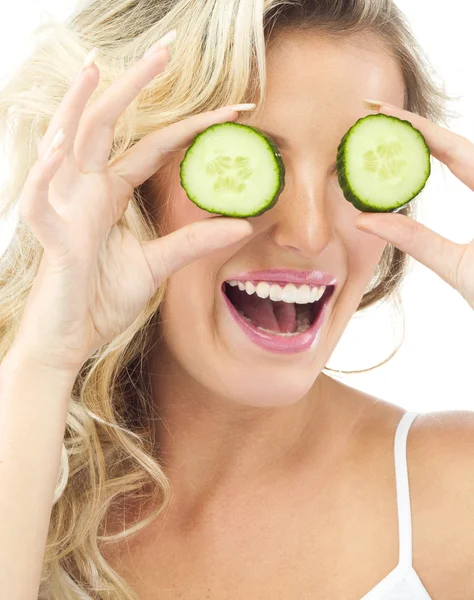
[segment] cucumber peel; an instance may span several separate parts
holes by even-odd
[[[273,207],[276,203],[285,185],[285,167],[276,143],[268,136],[257,128],[229,121],[221,124],[213,124],[197,135],[187,150],[180,166],[180,182],[189,199],[200,208],[208,212],[239,218],[258,216]]]
[[[337,149],[337,172],[339,184],[346,199],[362,212],[396,212],[402,209],[422,191],[431,173],[430,151],[423,135],[409,121],[381,114],[369,115],[358,120],[344,135]]]

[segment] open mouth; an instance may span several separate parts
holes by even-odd
[[[296,337],[309,331],[316,322],[322,310],[327,303],[335,288],[335,285],[321,286],[286,284],[282,285],[270,282],[233,281],[224,282],[224,293],[241,318],[254,328],[264,333],[280,337]]]

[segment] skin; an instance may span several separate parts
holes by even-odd
[[[244,115],[239,121],[273,132],[289,141],[280,148],[287,170],[287,184],[276,206],[259,217],[249,219],[255,231],[245,241],[190,264],[170,277],[163,307],[162,343],[153,360],[156,402],[173,432],[180,429],[179,441],[164,429],[157,429],[157,439],[169,455],[171,468],[185,461],[190,487],[181,490],[186,498],[198,487],[216,489],[222,484],[243,482],[253,475],[259,477],[280,454],[273,443],[277,435],[284,452],[298,449],[308,436],[320,439],[323,429],[320,413],[325,403],[332,401],[326,377],[318,377],[358,306],[387,243],[354,227],[359,211],[344,199],[335,174],[336,148],[343,134],[358,118],[368,113],[360,104],[364,94],[385,95],[396,103],[403,103],[403,83],[397,67],[382,54],[372,54],[364,43],[339,45],[307,35],[296,40],[289,33],[269,52],[268,91],[262,114]],[[335,275],[339,283],[331,301],[333,308],[321,332],[320,340],[309,352],[277,356],[252,344],[236,327],[220,297],[220,283],[241,271],[281,267],[299,270],[321,269]],[[212,216],[191,203],[179,183],[179,166],[184,150],[153,186],[165,234],[194,221],[208,219]],[[305,64],[323,54],[326,58],[308,74]],[[222,466],[218,480],[209,481],[209,474],[216,472],[216,466]],[[188,462],[190,456],[200,456],[193,467]],[[212,449],[202,441],[213,437]],[[307,429],[310,421],[316,429]]]
[[[221,486],[241,485],[251,477],[259,479],[271,463],[280,469],[280,454],[295,453],[309,441],[321,440],[327,427],[321,417],[333,403],[334,384],[325,376],[318,377],[359,304],[383,252],[385,242],[354,227],[359,211],[343,198],[335,170],[336,148],[343,134],[359,118],[367,114],[360,101],[366,95],[389,97],[394,103],[403,103],[404,88],[399,69],[383,54],[370,52],[370,42],[335,44],[323,39],[286,33],[269,53],[267,98],[261,115],[249,114],[239,120],[287,138],[288,144],[280,147],[287,170],[287,184],[275,208],[251,220],[255,232],[242,243],[199,260],[175,273],[169,280],[163,308],[163,341],[153,361],[156,403],[168,422],[173,438],[165,427],[157,429],[157,438],[168,457],[170,470],[182,464],[177,482],[183,499],[197,501],[203,492],[217,493]],[[333,307],[322,330],[319,342],[307,352],[280,356],[255,346],[237,329],[219,295],[222,281],[241,271],[283,266],[294,270],[320,269],[334,274],[339,282],[331,302]],[[179,184],[178,169],[184,150],[154,185],[160,215],[167,214],[162,225],[166,233],[211,215],[192,204]],[[309,74],[306,66],[309,61],[316,66]],[[212,446],[204,441],[213,439]]]
[[[391,242],[422,252],[409,239],[403,215],[363,215],[343,198],[334,168],[336,149],[343,134],[357,119],[369,114],[362,104],[364,98],[383,98],[397,107],[403,107],[404,87],[399,66],[370,36],[335,42],[312,34],[285,32],[268,52],[268,87],[264,110],[241,116],[240,120],[288,139],[280,148],[287,170],[287,184],[275,208],[250,221],[255,229],[249,238],[191,263],[170,277],[162,310],[160,342],[148,359],[153,378],[153,400],[162,418],[154,423],[155,444],[173,488],[173,498],[166,514],[125,546],[109,550],[108,558],[144,598],[196,598],[361,598],[394,568],[398,559],[398,536],[393,465],[393,435],[404,410],[351,388],[321,373],[362,298],[385,247],[389,233],[375,235],[358,229],[358,224],[399,223],[399,237],[391,230]],[[469,531],[474,480],[472,465],[474,419],[472,413],[446,413],[442,415],[420,415],[410,429],[408,444],[413,526],[414,565],[433,600],[444,598],[466,600],[474,594],[474,577],[469,559],[474,553],[474,536]],[[235,326],[220,298],[220,284],[239,271],[273,267],[301,270],[320,268],[336,275],[338,283],[319,341],[310,351],[292,355],[275,355],[253,345]],[[179,166],[184,150],[150,181],[163,234],[212,216],[189,201],[179,183]]]

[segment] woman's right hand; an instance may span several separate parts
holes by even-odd
[[[27,302],[15,343],[26,345],[31,356],[40,363],[57,370],[76,373],[92,353],[124,331],[135,319],[163,281],[176,270],[216,249],[236,242],[253,232],[249,221],[217,217],[199,221],[152,242],[140,242],[122,225],[117,224],[127,208],[135,187],[147,180],[163,165],[170,151],[186,148],[198,133],[213,124],[235,119],[239,113],[231,108],[198,114],[145,136],[109,168],[108,163],[117,120],[143,87],[166,67],[169,51],[165,48],[138,61],[119,79],[107,88],[98,100],[86,106],[99,81],[99,70],[95,64],[84,70],[68,91],[53,118],[39,148],[40,158],[28,174],[20,205],[20,214],[44,249],[40,268]],[[44,155],[61,127],[65,136],[63,144],[45,162]]]

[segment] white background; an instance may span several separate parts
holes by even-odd
[[[460,296],[431,271],[410,258],[410,270],[402,288],[406,323],[405,342],[396,356],[385,365],[369,373],[338,376],[346,383],[411,410],[426,411],[461,409],[474,410],[474,313]],[[474,141],[474,39],[470,14],[471,4],[470,0],[450,0],[449,5],[431,0],[398,0],[398,4],[405,13],[432,64],[446,84],[448,93],[462,98],[451,106],[461,117],[451,122],[450,129]],[[434,159],[434,170],[423,195],[420,221],[445,236],[464,244],[474,238],[474,193]],[[383,306],[355,316],[327,366],[337,369],[356,370],[370,367],[385,359],[400,339],[401,327],[393,324],[389,307]],[[79,4],[70,0],[17,0],[9,3],[0,20],[0,78],[6,76],[19,60],[26,56],[31,42],[30,33],[40,22],[44,11],[62,20]],[[0,230],[0,254],[8,243],[10,227],[4,225]],[[5,176],[9,163],[0,155],[0,178]]]

